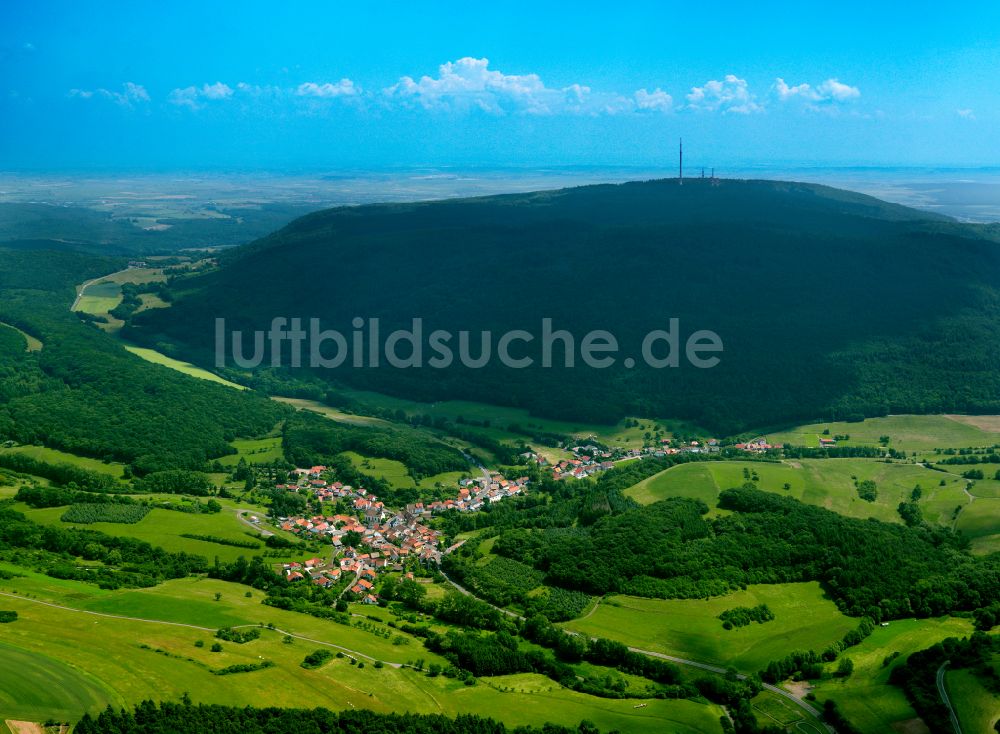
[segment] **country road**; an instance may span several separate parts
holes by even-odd
[[[123,272],[126,272],[129,268],[103,275],[85,282],[80,286],[75,299],[70,309],[70,310],[75,312],[77,309],[80,301],[84,295],[87,288],[103,280]]]
[[[955,711],[952,705],[946,689],[945,678],[946,668],[951,661],[946,660],[938,669],[936,675],[936,682],[938,690],[943,702],[948,710],[951,723],[954,730],[955,734],[962,734],[961,726]]]
[[[696,668],[719,674],[727,674],[727,669],[723,667],[634,647],[627,647],[630,651],[682,665]],[[837,734],[836,730],[830,725],[823,721],[821,712],[803,699],[779,687],[768,684],[762,683],[763,688],[792,702],[813,716],[832,734]],[[473,593],[455,582],[449,576],[439,569],[442,575],[456,590],[465,595],[475,597]],[[524,621],[524,617],[513,612],[496,606],[480,599],[498,611],[511,617]],[[746,675],[738,674],[737,678],[746,679]],[[564,630],[570,634],[580,634],[569,630]],[[957,734],[962,733],[956,728]]]
[[[491,476],[488,470],[472,455],[462,451],[463,455],[470,463],[481,471],[486,485],[488,487],[491,480]]]
[[[0,592],[0,596],[7,597],[56,609],[110,619],[178,627],[214,633],[216,628],[205,627],[192,624],[141,618],[78,609],[6,592]],[[300,640],[337,649],[352,657],[361,657],[376,663],[378,659],[363,653],[342,646],[289,632],[275,627],[267,627],[273,631]],[[260,628],[260,624],[233,625],[232,629],[249,628]],[[402,668],[405,664],[382,661],[384,665],[395,668]]]
[[[235,509],[234,511],[238,520],[247,526],[257,531],[262,537],[269,537],[275,535],[275,533],[266,529],[259,524],[255,524],[245,518],[245,514],[249,513],[249,510],[242,509]]]

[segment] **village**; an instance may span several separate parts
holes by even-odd
[[[277,518],[279,529],[305,539],[328,539],[333,549],[330,560],[318,558],[284,564],[284,576],[291,582],[309,582],[323,588],[342,586],[359,603],[378,604],[375,583],[380,573],[405,573],[408,560],[437,565],[446,551],[441,549],[442,532],[429,526],[428,521],[436,514],[448,512],[477,512],[487,506],[525,493],[530,482],[527,476],[511,479],[481,467],[481,476],[458,480],[456,497],[427,503],[417,502],[393,510],[368,490],[338,482],[325,465],[294,470],[295,482],[276,485],[275,489],[306,494],[322,504],[346,503],[355,513]],[[760,438],[723,447],[716,439],[683,441],[664,439],[657,445],[640,448],[606,448],[589,442],[567,448],[573,457],[551,462],[541,453],[530,451],[521,454],[521,458],[551,472],[555,480],[584,479],[613,468],[616,464],[651,457],[720,452],[723,448],[759,455],[779,448]]]
[[[349,578],[351,582],[344,588],[359,602],[369,604],[379,603],[373,588],[379,573],[404,572],[406,561],[412,559],[424,564],[439,564],[443,552],[440,548],[442,533],[425,524],[434,514],[450,511],[473,512],[503,499],[523,494],[529,482],[528,477],[511,480],[498,473],[483,472],[481,477],[460,479],[456,498],[430,503],[415,502],[393,511],[366,489],[329,480],[327,466],[315,466],[308,469],[295,469],[296,482],[277,485],[276,489],[294,492],[306,492],[322,503],[348,501],[356,514],[317,515],[309,517],[277,518],[279,529],[303,538],[328,538],[333,548],[331,561],[318,558],[284,564],[285,577],[292,582],[308,581],[322,588],[337,586]]]
[[[781,446],[773,445],[763,436],[748,441],[724,446],[716,439],[693,440],[681,442],[674,439],[664,438],[658,445],[627,449],[621,448],[606,448],[589,443],[568,448],[573,458],[550,462],[543,454],[533,451],[522,453],[521,457],[551,471],[552,478],[557,480],[572,479],[583,479],[611,469],[617,464],[647,457],[659,458],[681,454],[720,453],[723,448],[753,454],[762,454],[769,451],[780,450]],[[828,448],[837,444],[833,439],[821,439],[821,446]]]

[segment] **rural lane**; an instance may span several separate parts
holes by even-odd
[[[954,730],[955,734],[962,734],[961,726],[946,690],[945,681],[945,676],[946,668],[951,661],[946,660],[938,669],[936,675],[936,682],[938,690],[943,702],[948,710],[951,723]]]
[[[265,528],[258,524],[255,524],[246,519],[245,515],[251,511],[249,510],[234,509],[237,519],[245,525],[257,531],[262,537],[269,537],[275,535],[275,533]]]
[[[634,647],[628,647],[629,651],[683,665],[696,668],[719,674],[724,674],[728,672],[726,668],[701,662],[678,657]],[[779,687],[768,684],[762,683],[763,688],[792,702],[815,717],[831,734],[837,734],[836,729],[822,720],[822,713],[816,708],[804,700]],[[439,569],[443,577],[462,594],[477,598],[472,592],[453,581],[449,576]],[[513,612],[496,606],[480,599],[498,611],[511,617],[524,621],[524,617]],[[737,678],[744,679],[748,676],[738,673]],[[569,630],[565,630],[571,634],[580,634]],[[956,734],[962,734],[957,728],[956,721]]]
[[[126,272],[129,268],[121,270],[94,278],[85,282],[79,286],[79,290],[73,303],[69,311],[76,311],[80,301],[84,295],[87,288],[92,285],[96,284],[98,282],[123,272]]]
[[[205,627],[191,624],[118,615],[74,608],[6,592],[0,592],[0,596],[7,597],[65,611],[105,618],[112,619],[185,628],[214,633],[218,628]],[[342,646],[296,634],[274,627],[264,627],[267,629],[300,640],[337,649],[342,651],[350,656],[364,658],[373,662],[379,659]],[[234,625],[231,629],[250,628],[262,628],[259,624]],[[402,668],[405,664],[382,661],[384,665],[395,668]]]

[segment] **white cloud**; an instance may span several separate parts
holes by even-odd
[[[313,82],[308,82],[300,84],[295,90],[296,96],[303,96],[323,98],[349,97],[359,95],[361,92],[360,88],[350,79],[344,78],[335,84],[329,82],[320,84]]]
[[[437,77],[423,76],[418,80],[406,75],[395,84],[383,90],[384,99],[391,104],[441,111],[465,111],[477,109],[496,114],[516,113],[547,115],[563,112],[598,113],[615,101],[602,95],[593,95],[590,88],[579,84],[558,88],[548,88],[537,74],[513,75],[489,68],[489,59],[466,57],[440,65]]]
[[[642,111],[669,112],[673,106],[673,99],[669,94],[659,88],[655,88],[651,93],[644,88],[635,92],[634,97],[635,109]]]
[[[968,108],[964,108],[956,110],[956,114],[960,117],[964,119],[971,120],[976,120],[976,116],[973,110]]]
[[[836,78],[831,78],[821,83],[817,89],[822,99],[830,99],[841,102],[856,99],[861,96],[860,90],[856,87],[839,82]]]
[[[185,106],[191,109],[201,109],[204,105],[203,101],[213,101],[224,100],[232,97],[234,93],[233,89],[226,84],[219,82],[212,84],[205,84],[200,87],[191,86],[184,88],[175,88],[167,98],[170,103],[179,106]]]
[[[130,108],[139,103],[147,103],[151,100],[148,92],[143,86],[132,82],[127,82],[122,85],[122,92],[99,88],[95,90],[73,89],[69,90],[68,96],[79,99],[88,99],[99,98],[111,101],[121,106]]]
[[[775,82],[773,89],[780,101],[785,102],[798,99],[813,103],[847,102],[858,99],[861,95],[860,90],[856,87],[845,84],[834,78],[830,78],[814,87],[807,83],[803,83],[790,87],[780,76]]]
[[[710,111],[720,111],[725,113],[749,114],[763,111],[763,106],[758,103],[755,97],[749,90],[746,80],[731,74],[727,74],[722,81],[710,80],[701,87],[693,87],[690,93],[686,96],[689,108],[697,110]]]

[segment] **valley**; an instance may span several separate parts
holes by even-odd
[[[996,719],[995,660],[1000,512],[1000,420],[989,410],[959,412],[959,403],[933,402],[934,411],[844,415],[855,397],[827,395],[841,407],[812,405],[803,420],[744,404],[736,421],[699,402],[697,409],[648,399],[651,383],[635,382],[624,400],[610,383],[558,384],[543,378],[525,393],[446,374],[440,391],[416,376],[395,384],[284,370],[219,370],[169,323],[198,319],[197,299],[228,293],[226,279],[271,246],[260,242],[244,254],[139,264],[81,253],[37,254],[0,250],[1,323],[0,435],[0,621],[0,720],[68,722],[149,700],[243,707],[301,707],[490,717],[509,727],[554,725],[626,732],[842,732],[924,731],[935,714],[919,694],[922,678],[898,672],[950,640],[976,640],[986,659],[957,664],[945,677],[958,717],[970,731]],[[835,218],[821,192],[797,190],[790,203]],[[690,389],[734,390],[743,378],[728,372]],[[990,408],[989,376],[979,372],[980,403]]]

